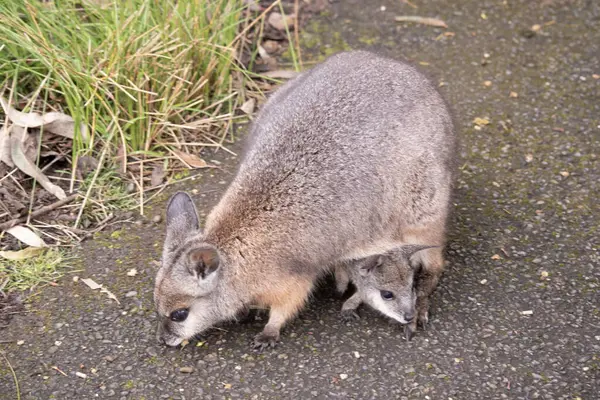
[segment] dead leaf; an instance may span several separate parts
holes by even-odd
[[[492,85],[492,81],[487,80],[483,82],[484,86],[489,87]]]
[[[195,168],[205,168],[209,165],[206,162],[197,156],[177,150],[172,150],[175,155],[182,161],[189,166]]]
[[[480,127],[485,126],[490,124],[490,123],[489,119],[485,118],[480,118],[478,117],[473,120],[473,123]]]
[[[22,260],[34,257],[44,252],[46,248],[40,247],[28,247],[18,251],[0,251],[0,256],[6,259],[16,261]]]
[[[496,260],[502,259],[501,258],[498,254],[494,254],[491,258],[491,259]]]
[[[249,115],[253,113],[255,106],[256,101],[254,98],[250,98],[250,99],[243,103],[243,104],[240,108],[244,113]]]
[[[107,289],[103,287],[100,291],[102,293],[108,294],[106,295],[111,299],[115,301],[119,304],[121,304],[120,303],[116,296],[111,292]]]
[[[94,281],[93,279],[89,278],[84,278],[86,279],[81,279],[82,282],[87,285],[90,289],[95,290],[100,289],[100,293],[105,293],[110,299],[115,300],[119,305],[120,303],[116,296],[111,292],[110,291]]]
[[[94,290],[102,288],[102,285],[97,284],[93,279],[89,278],[84,278],[86,279],[81,279],[82,282],[87,285],[90,289]]]
[[[269,69],[273,69],[277,68],[277,59],[273,57],[271,57],[265,49],[260,45],[258,45],[258,51],[261,58],[268,67]]]
[[[0,130],[0,162],[3,162],[10,167],[14,167],[14,163],[12,162],[12,158],[10,152],[10,135],[11,127],[3,126]]]
[[[562,176],[566,178],[566,177],[570,176],[570,173],[567,171],[561,171],[560,174]]]
[[[518,98],[518,93],[513,91],[512,90],[509,94],[509,97],[512,98]]]
[[[159,185],[163,182],[165,175],[164,165],[162,164],[158,164],[153,168],[151,176],[151,186],[154,187]]]
[[[258,52],[260,56],[263,60],[267,60],[271,58],[271,57],[265,49],[259,44],[258,47]]]
[[[598,74],[592,74],[593,79],[597,79],[596,80],[600,79],[600,75]]]
[[[10,234],[16,238],[20,241],[30,246],[35,247],[46,247],[46,243],[35,233],[30,229],[26,227],[21,225],[17,225],[5,231]]]
[[[531,154],[526,154],[525,159],[526,162],[529,163],[533,161],[533,155]]]
[[[13,134],[10,135],[11,156],[15,166],[28,175],[36,179],[46,190],[54,195],[61,200],[67,197],[63,189],[53,184],[31,160],[26,157],[21,141],[18,134],[15,134],[20,127],[13,126]]]
[[[224,389],[227,389],[228,390],[232,388],[232,384],[226,383],[224,383]]]
[[[282,31],[286,30],[286,24],[288,29],[291,29],[294,25],[295,19],[295,15],[286,15],[285,18],[281,14],[276,12],[272,12],[268,18],[268,23],[276,29]]]
[[[267,78],[282,79],[292,79],[300,75],[300,72],[292,70],[276,70],[274,71],[269,71],[262,74],[262,76],[269,77]]]
[[[262,43],[262,47],[267,53],[271,54],[276,52],[280,47],[279,43],[277,41],[271,40],[264,40]]]
[[[127,276],[128,276],[132,277],[137,275],[138,271],[134,268],[132,269],[127,272]]]
[[[436,18],[432,18],[416,16],[396,16],[394,21],[401,22],[412,22],[432,26],[447,28],[447,24],[442,20]]]
[[[248,10],[253,11],[253,12],[260,11],[261,9],[260,5],[259,5],[257,0],[243,0],[243,3],[247,5]]]
[[[482,12],[480,15],[482,19],[487,20],[488,18],[485,12]]]
[[[9,106],[8,102],[0,95],[0,103],[9,120],[18,126],[28,128],[35,128],[42,127],[46,131],[72,139],[74,138],[75,126],[75,121],[71,116],[58,112],[50,112],[42,115],[34,112],[28,113],[20,112]],[[86,144],[90,138],[85,124],[80,124],[80,136]]]

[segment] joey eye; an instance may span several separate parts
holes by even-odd
[[[385,300],[390,300],[394,299],[394,295],[393,293],[389,291],[382,290],[380,291],[381,297]]]
[[[183,321],[187,318],[189,313],[189,309],[179,309],[172,312],[169,317],[172,321],[178,322],[182,322]]]

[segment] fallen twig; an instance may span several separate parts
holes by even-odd
[[[427,25],[446,28],[448,27],[446,23],[439,19],[435,18],[431,18],[416,16],[397,16],[394,21],[401,22],[412,22]]]
[[[78,194],[72,194],[63,199],[49,205],[40,208],[34,211],[29,215],[22,216],[6,222],[1,224],[0,225],[0,231],[5,231],[18,224],[25,222],[29,218],[36,218],[47,213],[65,205],[69,203],[79,196]]]

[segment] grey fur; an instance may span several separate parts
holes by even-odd
[[[280,328],[302,308],[317,278],[339,262],[381,254],[410,242],[443,246],[454,169],[455,137],[450,115],[441,97],[431,83],[411,66],[364,51],[339,53],[281,87],[264,106],[251,128],[249,147],[233,181],[216,207],[208,215],[204,231],[195,228],[198,219],[192,203],[174,198],[168,207],[167,238],[164,245],[162,266],[156,277],[155,300],[160,319],[158,336],[169,345],[174,345],[222,321],[232,318],[248,304],[262,304],[271,308],[269,322],[254,342],[257,347],[273,345],[278,340]],[[417,308],[420,318],[426,319],[429,298],[443,269],[442,247],[417,252],[411,259],[412,264],[421,264],[427,278],[419,280]],[[205,261],[218,260],[217,269],[203,277],[191,274],[198,259]],[[190,308],[189,317],[183,322],[169,321],[168,314],[179,308]],[[194,258],[189,254],[199,247],[206,249]]]

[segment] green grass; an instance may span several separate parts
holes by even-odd
[[[68,268],[68,264],[71,259],[67,257],[65,251],[54,248],[47,249],[39,256],[17,261],[7,260],[0,257],[0,285],[4,285],[2,289],[8,292],[15,290],[20,291],[33,289],[41,285],[45,285],[53,282],[60,278]]]
[[[91,133],[91,140],[86,144],[78,137],[73,146],[73,159],[82,154],[98,152],[102,146],[109,145],[107,155],[114,155],[119,148],[128,155],[154,157],[165,154],[166,149],[200,134],[208,135],[221,123],[218,116],[228,115],[236,98],[231,96],[234,78],[239,79],[243,74],[236,61],[237,37],[244,19],[242,15],[243,5],[241,0],[214,0],[168,1],[148,0],[101,1],[61,0],[47,3],[37,0],[4,0],[0,4],[0,87],[15,100],[29,99],[35,95],[45,101],[34,108],[49,108],[61,110],[87,125]],[[189,123],[203,119],[204,123],[198,126]]]

